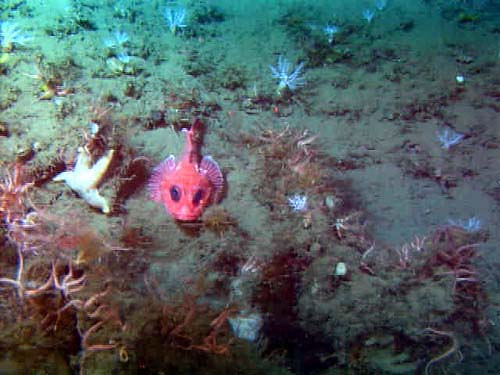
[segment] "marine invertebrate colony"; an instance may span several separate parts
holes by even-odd
[[[128,34],[125,32],[119,31],[115,31],[113,35],[113,37],[105,39],[104,42],[105,47],[112,49],[117,48],[122,48],[129,40]]]
[[[24,35],[20,29],[19,29],[15,23],[6,21],[1,23],[0,28],[0,40],[1,40],[0,44],[4,52],[9,52],[14,48],[14,44],[25,45],[31,38],[30,36]]]
[[[453,226],[458,227],[469,233],[476,232],[480,230],[481,230],[481,220],[474,216],[466,220],[456,220],[450,219],[449,218],[448,223]]]
[[[296,194],[291,197],[288,198],[288,203],[291,208],[294,212],[305,211],[308,209],[307,200],[307,195],[302,195]]]
[[[442,148],[446,149],[446,150],[450,149],[450,147],[459,143],[464,139],[464,135],[454,131],[448,128],[446,128],[440,132],[437,132],[436,134],[441,144]]]
[[[269,65],[273,78],[279,79],[277,92],[280,94],[282,93],[284,89],[294,90],[298,87],[304,85],[305,81],[302,75],[302,71],[304,64],[304,62],[299,63],[296,67],[292,69],[290,62],[285,58],[281,55],[280,55],[276,66]]]
[[[338,33],[339,29],[337,26],[328,24],[323,29],[324,34],[326,35],[330,44],[332,43],[335,35],[336,34]]]
[[[373,10],[369,9],[364,9],[362,12],[362,16],[368,23],[372,23],[371,22],[374,17],[375,13]]]
[[[376,8],[380,11],[382,11],[387,6],[388,0],[375,0],[375,2],[374,3]]]
[[[169,27],[170,31],[174,34],[176,34],[178,28],[183,28],[187,26],[185,23],[186,12],[186,8],[178,8],[166,7],[164,13],[164,17]]]
[[[130,40],[128,34],[122,31],[115,31],[112,36],[112,37],[104,39],[103,43],[109,58],[106,59],[106,64],[113,75],[130,74],[135,74],[136,70],[132,61],[137,61],[136,57],[130,55],[126,46]]]

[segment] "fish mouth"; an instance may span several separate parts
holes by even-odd
[[[172,214],[173,218],[178,221],[184,222],[195,221],[199,218],[200,215],[196,214],[184,213],[175,213],[177,214]]]

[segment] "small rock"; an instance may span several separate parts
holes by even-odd
[[[0,122],[0,137],[9,137],[10,134],[6,123]]]

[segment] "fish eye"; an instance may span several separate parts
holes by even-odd
[[[193,197],[192,202],[195,206],[197,206],[199,205],[201,200],[204,196],[204,190],[202,189],[198,189]]]
[[[180,200],[181,196],[181,192],[179,187],[175,185],[174,185],[172,186],[171,186],[170,190],[169,190],[172,201],[177,202]]]

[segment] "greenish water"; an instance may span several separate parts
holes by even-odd
[[[0,374],[377,374],[498,373],[499,252],[500,151],[499,115],[500,2],[496,1],[182,1],[17,1],[0,3]],[[173,220],[184,209],[197,217],[188,223]]]

